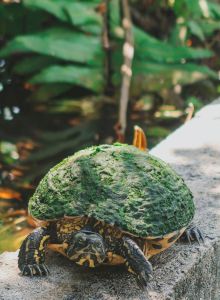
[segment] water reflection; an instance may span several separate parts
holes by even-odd
[[[3,116],[4,120],[11,121],[9,120],[13,120],[13,116],[9,107],[4,107],[3,112]]]
[[[14,114],[19,114],[20,112],[20,108],[16,106],[14,106],[13,105],[12,110]]]
[[[0,68],[3,68],[4,67],[6,63],[4,59],[0,59]]]

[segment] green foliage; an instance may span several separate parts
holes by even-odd
[[[40,87],[34,91],[32,93],[29,98],[29,101],[35,102],[33,101],[41,102],[45,102],[53,98],[63,94],[68,91],[71,90],[72,86],[69,84],[63,83],[59,83],[55,82],[57,83],[44,84],[40,85]]]
[[[14,144],[7,142],[2,141],[1,143],[0,141],[0,151],[2,154],[3,158],[3,162],[6,163],[11,164],[15,162],[18,158],[18,155],[17,150]]]
[[[33,32],[42,29],[42,23],[46,20],[47,16],[44,11],[38,11],[37,16],[36,18],[36,12],[32,11],[31,11],[22,5],[15,4],[5,5],[0,2],[0,36],[9,39],[17,35],[21,35],[24,31],[24,29],[26,33]]]
[[[198,59],[212,56],[212,52],[206,49],[195,49],[184,46],[174,46],[165,42],[159,40],[136,28],[134,29],[135,39],[137,45],[136,56],[144,61],[144,59],[149,60],[155,61],[163,63],[174,63],[181,62],[182,59]]]
[[[76,32],[72,30],[65,27],[53,27],[41,32],[30,35],[19,36],[15,38],[11,41],[4,47],[0,53],[0,55],[6,57],[16,53],[23,53],[34,52],[39,54],[46,55],[67,61],[71,61],[79,63],[86,64],[93,66],[99,65],[100,66],[103,55],[102,48],[100,42],[99,37],[92,36],[88,36],[82,33]]]
[[[54,19],[50,19],[48,29],[41,30],[43,26],[36,26],[36,30],[17,35],[6,44],[0,52],[0,56],[10,59],[15,55],[21,58],[14,64],[13,73],[23,76],[32,84],[38,84],[38,89],[28,98],[32,100],[47,101],[58,96],[75,85],[80,86],[96,93],[103,93],[105,85],[105,53],[102,43],[102,35],[103,19],[97,8],[101,1],[79,1],[71,2],[67,0],[62,1],[58,0],[23,0],[22,5],[16,6],[21,11],[26,11],[35,17],[43,13],[43,20],[51,15]],[[194,76],[194,81],[207,76],[216,77],[215,73],[207,67],[196,64],[196,60],[210,57],[214,54],[210,50],[201,48],[194,49],[183,45],[179,46],[156,38],[133,25],[133,31],[135,43],[135,55],[133,63],[133,74],[148,76],[152,74],[161,74],[179,72],[183,78],[182,83],[192,82],[190,78]],[[114,72],[113,77],[116,89],[120,82],[120,67],[123,61],[122,53],[123,31],[121,24],[119,0],[112,0],[109,5],[111,36],[114,47],[112,51],[112,68]],[[201,24],[197,22],[197,18],[204,18],[204,14],[197,0],[193,2],[186,0],[174,1],[173,10],[178,17],[188,18],[188,29],[203,41],[208,31],[212,33],[214,27],[203,30]],[[216,20],[219,18],[219,6],[215,4],[209,4],[210,15]],[[64,90],[59,91],[62,84],[64,84]],[[59,83],[58,91],[54,86]],[[196,19],[189,20],[193,15]],[[6,7],[1,5],[1,10]]]
[[[89,118],[97,112],[96,118],[84,124],[69,122],[74,125],[70,132],[60,125],[63,121],[57,122],[60,131],[54,135],[50,132],[45,133],[45,141],[42,131],[37,140],[42,147],[29,157],[29,161],[33,162],[32,173],[28,175],[28,180],[34,180],[48,169],[58,157],[70,154],[80,145],[89,145],[93,143],[99,127],[97,120],[101,111],[100,106],[109,103],[113,104],[115,109],[119,97],[121,78],[121,66],[124,60],[123,55],[123,46],[125,38],[125,33],[122,27],[121,9],[120,0],[110,0],[108,6],[108,24],[104,24],[104,20],[99,0],[72,1],[68,0],[23,0],[21,4],[0,5],[0,32],[3,39],[0,56],[6,59],[7,63],[9,78],[14,78],[26,88],[23,103],[35,111],[41,112],[49,119],[53,113],[60,116],[66,115],[80,116],[85,123],[85,117]],[[162,38],[158,34],[133,24],[134,46],[134,57],[132,67],[132,76],[131,98],[139,99],[144,93],[163,98],[164,91],[171,90],[178,84],[182,86],[207,78],[217,79],[216,72],[203,63],[215,54],[205,41],[219,29],[220,19],[220,5],[205,0],[208,11],[201,7],[201,1],[177,0],[169,7],[173,14],[173,25]],[[104,25],[109,25],[110,51],[106,51],[103,44],[103,37]],[[156,10],[169,8],[163,1],[156,1],[149,9],[148,13],[153,15]],[[113,94],[111,99],[106,100],[105,90],[109,81],[113,86]],[[156,127],[152,135],[165,136],[160,127]],[[186,41],[195,37],[200,41],[189,47]],[[141,5],[141,1],[130,1],[132,5]],[[36,161],[43,164],[41,169],[34,165]],[[108,59],[112,70],[108,70]],[[151,108],[155,106],[153,102]]]
[[[102,23],[101,16],[96,13],[95,10],[96,6],[101,2],[99,1],[83,1],[85,2],[79,1],[71,2],[67,0],[62,1],[58,0],[53,1],[49,0],[41,0],[37,1],[33,0],[24,0],[23,2],[26,7],[44,10],[53,15],[62,21],[69,23],[74,26],[79,27],[79,29],[96,34],[101,34],[101,27]]]
[[[196,37],[201,41],[204,42],[206,38],[212,35],[216,30],[220,30],[220,6],[217,4],[207,0],[202,1],[196,0],[192,1],[188,0],[179,0],[174,2],[172,7],[176,15],[179,20],[179,32],[176,31],[177,34],[179,34],[181,28],[185,27],[187,31],[185,35],[185,39],[192,35]],[[181,38],[179,35],[179,41]]]
[[[77,66],[70,65],[66,66],[53,65],[43,70],[35,76],[30,79],[30,82],[35,84],[42,83],[51,83],[55,82],[60,83],[67,83],[79,85],[92,90],[96,92],[101,92],[104,83],[102,74],[100,74],[98,68],[92,68]]]
[[[188,105],[193,104],[193,107],[194,105],[196,111],[202,108],[203,104],[201,100],[197,98],[192,96],[192,97],[187,98],[186,102]]]
[[[15,64],[12,71],[16,74],[19,75],[27,75],[32,74],[39,71],[44,68],[55,63],[59,62],[59,60],[50,56],[41,56],[35,55],[32,57],[30,56],[22,59]]]
[[[158,74],[164,75],[167,71],[170,74],[174,73],[176,76],[178,72],[179,79],[183,78],[180,82],[176,81],[176,83],[186,84],[186,83],[198,80],[198,78],[209,76],[217,78],[216,73],[205,66],[192,63],[193,60],[199,59],[213,56],[212,52],[206,49],[195,49],[184,46],[174,46],[167,43],[159,40],[136,28],[134,30],[136,41],[137,46],[134,60],[133,69],[134,75],[143,74],[141,75],[150,74]],[[189,79],[194,77],[194,80]]]

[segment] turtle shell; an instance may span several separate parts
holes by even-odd
[[[82,150],[67,158],[50,170],[43,178],[29,202],[29,211],[32,216],[41,220],[48,220],[57,219],[67,216],[82,216],[86,215],[105,222],[109,224],[115,224],[123,230],[141,237],[154,236],[161,236],[182,228],[189,224],[193,217],[195,209],[192,194],[181,177],[177,175],[171,167],[164,162],[146,152],[140,150],[133,146],[122,144],[116,144],[112,145],[105,145],[95,146]]]

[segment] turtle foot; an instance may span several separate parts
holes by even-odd
[[[32,276],[30,277],[37,276],[45,276],[49,275],[49,270],[45,263],[44,265],[43,263],[41,264],[30,264],[24,265],[24,267],[22,269],[22,276]]]
[[[137,274],[137,281],[138,285],[142,288],[146,288],[148,285],[149,280],[153,277],[152,274],[152,266],[150,262],[148,261],[146,261],[143,267],[142,272],[140,269],[139,272]]]
[[[190,225],[185,231],[182,236],[183,238],[183,239],[187,240],[190,244],[194,241],[196,241],[200,244],[205,242],[204,236],[200,229],[195,225]]]

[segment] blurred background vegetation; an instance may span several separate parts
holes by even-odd
[[[123,0],[86,0],[82,1],[68,0],[5,0],[0,2],[0,252],[6,250],[15,250],[34,224],[34,220],[27,216],[27,201],[41,178],[50,168],[63,158],[86,146],[101,143],[111,143],[119,139],[117,129],[122,79],[121,67],[124,61],[123,46],[126,41],[126,33],[123,24]],[[191,117],[192,113],[217,97],[220,91],[219,75],[220,69],[220,1],[208,0],[130,0],[127,4],[132,24],[132,36],[134,48],[134,55],[132,63],[132,75],[129,96],[126,133],[123,139],[130,144],[132,140],[132,129],[134,124],[140,125],[147,133],[149,149],[166,137],[169,133]]]

